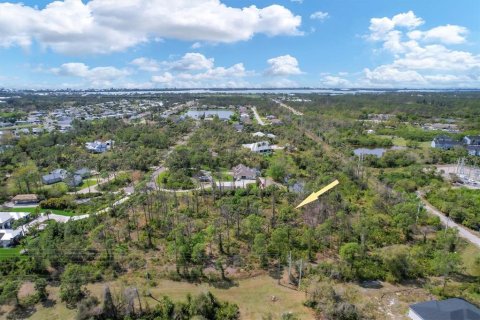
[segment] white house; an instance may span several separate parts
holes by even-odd
[[[112,140],[109,140],[105,142],[100,141],[88,142],[86,144],[86,149],[91,152],[96,153],[103,153],[111,149],[114,143]]]
[[[249,144],[245,144],[241,145],[245,148],[251,149],[249,150],[256,153],[266,154],[271,153],[273,149],[268,141],[260,141],[262,142],[258,142]]]
[[[7,247],[13,244],[17,240],[24,234],[22,227],[16,228],[18,229],[13,229],[13,225],[14,221],[28,216],[30,213],[16,212],[0,212],[0,247]]]

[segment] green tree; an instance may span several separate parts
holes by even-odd
[[[72,306],[82,299],[85,293],[82,287],[86,282],[84,275],[84,270],[82,270],[81,266],[73,264],[68,264],[64,272],[61,277],[60,293],[60,297],[62,301],[66,302],[67,305]]]
[[[340,256],[349,266],[352,271],[353,269],[356,261],[360,256],[362,251],[361,247],[358,243],[352,242],[343,245],[340,249]]]

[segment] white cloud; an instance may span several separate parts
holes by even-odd
[[[352,85],[350,81],[341,77],[337,76],[327,75],[322,78],[321,82],[321,86],[331,88],[333,88],[348,87]]]
[[[329,13],[327,12],[317,11],[310,15],[310,19],[318,20],[323,21],[329,17]]]
[[[171,69],[183,71],[196,70],[202,70],[211,69],[214,65],[214,58],[207,58],[203,55],[199,53],[186,53],[182,58],[176,61],[169,63]]]
[[[285,55],[270,59],[266,62],[271,66],[266,70],[265,74],[271,76],[285,76],[302,74],[303,72],[300,70],[298,62],[296,58],[290,55]]]
[[[464,51],[457,51],[449,49],[442,45],[437,44],[433,45],[428,45],[423,47],[419,46],[413,47],[405,54],[394,61],[395,65],[400,68],[405,68],[417,70],[437,70],[460,71],[465,71],[480,68],[480,56]]]
[[[245,86],[248,84],[242,79],[254,73],[246,70],[243,63],[238,63],[229,67],[215,66],[213,58],[208,58],[199,53],[188,53],[178,60],[157,62],[157,64],[162,66],[166,71],[161,74],[151,76],[151,82],[167,87],[231,87],[243,85]]]
[[[64,63],[60,67],[51,69],[50,71],[55,74],[60,76],[80,78],[87,81],[90,86],[95,87],[107,87],[112,85],[112,81],[116,81],[130,74],[129,70],[119,69],[111,66],[90,68],[90,67],[83,63]]]
[[[455,50],[447,47],[447,45],[466,43],[467,28],[455,25],[447,25],[435,27],[425,31],[418,29],[424,22],[422,18],[417,17],[410,11],[406,13],[397,15],[391,18],[372,18],[369,28],[370,32],[367,39],[380,43],[385,51],[393,54],[392,61],[374,68],[364,68],[363,77],[358,83],[367,86],[390,87],[396,86],[415,87],[478,87],[480,83],[480,56],[467,51]],[[405,31],[399,28],[408,28]]]
[[[422,40],[432,42],[438,41],[445,44],[460,44],[466,42],[466,38],[465,37],[468,33],[468,29],[464,27],[456,25],[445,25],[436,27],[424,32],[417,30],[412,31],[407,34],[411,39],[418,40]]]
[[[106,53],[123,50],[143,42],[170,38],[191,41],[222,42],[226,43],[247,40],[260,32],[269,36],[284,35],[300,35],[301,17],[295,15],[285,7],[278,5],[273,5],[263,8],[258,8],[254,5],[242,8],[229,7],[218,0],[94,0],[84,3],[80,0],[53,1],[42,10],[19,3],[0,3],[0,46],[6,47],[17,46],[28,47],[35,41],[45,48],[49,48],[55,51],[69,54],[92,53]]]
[[[154,59],[144,57],[140,57],[135,59],[130,63],[135,66],[140,70],[150,72],[156,72],[160,70],[160,64]]]
[[[371,70],[367,68],[364,71],[366,79],[371,83],[382,87],[385,86],[391,86],[404,85],[409,86],[422,84],[426,84],[425,80],[418,72],[411,70],[400,70],[394,66],[390,65],[383,65]]]
[[[401,13],[394,16],[391,19],[387,17],[377,18],[372,18],[370,21],[370,26],[369,28],[371,33],[369,38],[374,41],[378,41],[385,40],[391,30],[392,30],[396,27],[402,27],[412,29],[418,27],[424,23],[423,19],[416,17],[412,10],[405,13]]]

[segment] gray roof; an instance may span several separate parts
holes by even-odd
[[[414,304],[410,306],[410,309],[416,313],[422,320],[480,320],[480,309],[479,309],[470,303],[462,299],[454,298],[441,301],[431,301]]]

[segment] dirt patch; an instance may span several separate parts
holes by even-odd
[[[36,293],[35,287],[33,282],[27,281],[22,284],[19,290],[18,295],[19,298],[22,299],[32,295]]]

